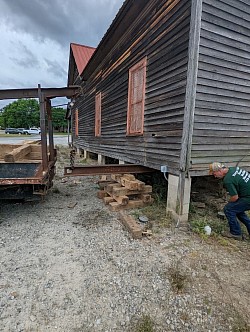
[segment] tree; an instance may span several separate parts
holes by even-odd
[[[34,126],[39,127],[40,125],[40,113],[38,101],[34,99],[20,99],[15,101],[4,107],[1,113],[0,118],[0,124],[2,127],[27,128]]]
[[[52,108],[52,121],[54,129],[60,131],[64,131],[67,126],[67,122],[65,118],[66,110],[62,108]]]
[[[37,100],[33,99],[20,99],[13,102],[3,108],[2,112],[0,112],[0,126],[6,128],[6,127],[23,128],[36,127],[40,127],[40,113],[39,104]],[[52,122],[55,129],[59,131],[64,131],[67,126],[67,122],[65,119],[65,115],[66,111],[62,108],[52,108]]]

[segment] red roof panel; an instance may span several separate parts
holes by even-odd
[[[80,76],[87,64],[94,52],[96,48],[91,47],[73,43],[70,44],[73,54],[79,74]]]

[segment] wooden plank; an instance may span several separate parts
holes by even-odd
[[[202,0],[192,1],[191,16],[189,45],[188,60],[187,83],[186,90],[185,105],[183,127],[182,145],[181,149],[180,158],[180,170],[183,171],[189,166],[191,156],[192,136],[194,119],[195,103],[196,96],[197,76],[198,70],[199,52],[200,34],[202,11]]]
[[[99,186],[100,189],[104,189],[108,184],[112,184],[116,183],[112,180],[108,181],[110,180],[106,180],[102,181],[99,181],[97,182]]]
[[[118,182],[124,187],[131,190],[143,190],[145,187],[145,183],[136,179],[135,178],[133,175],[129,174],[129,177],[128,175],[124,176],[116,177],[117,182]]]
[[[106,185],[104,189],[108,192],[111,193],[113,193],[114,189],[119,188],[121,188],[121,184],[117,183],[111,183],[107,185],[107,187]]]
[[[103,198],[108,196],[107,192],[104,190],[100,190],[97,192],[97,196],[99,199],[103,199]]]
[[[136,180],[135,176],[132,174],[124,174],[123,173],[122,178],[128,179],[126,180],[132,180],[130,181]]]
[[[137,198],[141,199],[144,203],[151,203],[152,198],[150,194],[142,194]]]
[[[127,204],[125,205],[123,205],[115,201],[112,201],[109,203],[108,204],[111,211],[117,211],[125,209],[132,209],[139,208],[145,206],[145,203],[141,200],[129,200]]]
[[[107,196],[109,197],[104,197],[103,200],[105,205],[109,205],[110,203],[115,202],[116,203],[113,197]]]
[[[109,196],[113,198],[113,200],[117,202],[121,205],[123,206],[127,205],[129,201],[129,197],[125,195],[121,195],[117,196],[116,194],[116,196],[111,193],[113,192],[106,191],[106,192]]]
[[[131,181],[124,178],[121,178],[121,182],[122,186],[126,187],[128,189],[134,190],[138,190],[138,185],[137,181]]]
[[[141,194],[143,193],[144,194],[151,193],[152,191],[152,186],[150,185],[145,185],[144,189],[142,191],[136,190],[131,190],[124,187],[119,187],[121,188],[115,187],[112,192],[113,196],[120,196],[125,195],[125,196]]]
[[[119,181],[119,179],[123,176],[120,174],[111,174],[111,179],[114,181]]]
[[[128,215],[123,211],[122,210],[119,214],[120,218],[118,219],[120,219],[122,223],[126,228],[132,235],[134,239],[138,239],[142,238],[142,230],[141,228],[136,221],[132,216]]]
[[[129,202],[129,197],[125,196],[112,196],[117,202],[123,206],[127,205]]]
[[[11,152],[6,154],[4,157],[4,161],[7,162],[16,162],[18,160],[22,159],[28,154],[31,152],[31,146],[26,144],[15,149]]]

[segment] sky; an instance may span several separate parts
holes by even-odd
[[[11,89],[36,88],[40,83],[42,87],[67,87],[68,68],[70,44],[71,42],[93,47],[97,47],[102,38],[114,19],[124,0],[0,0],[0,89]],[[69,101],[65,98],[57,98],[52,100],[52,106]],[[0,109],[14,100],[0,100]]]

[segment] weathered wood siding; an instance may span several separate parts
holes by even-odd
[[[240,165],[250,165],[250,86],[250,0],[203,0],[202,9],[202,18],[200,38],[198,81],[196,95],[196,103],[193,132],[191,158],[193,170],[204,170],[210,162],[221,161],[233,166],[245,156]]]
[[[79,147],[90,151],[126,161],[160,169],[160,165],[168,165],[171,172],[178,172],[182,133],[187,71],[191,0],[176,0],[168,1],[156,0],[142,1],[142,10],[136,15],[136,19],[131,21],[130,28],[126,29],[110,50],[109,55],[105,56],[91,76],[84,85],[84,97],[77,101],[76,106],[79,110],[79,136],[74,138],[75,144]],[[144,134],[140,136],[126,136],[126,129],[128,94],[128,73],[130,68],[145,56],[147,57],[146,93],[144,117]],[[95,94],[102,92],[101,110],[101,137],[95,137]],[[141,2],[137,0],[137,5]]]

